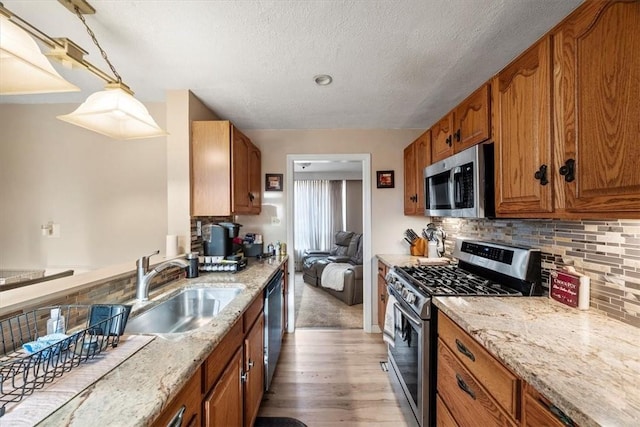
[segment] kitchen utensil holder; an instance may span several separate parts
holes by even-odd
[[[111,331],[123,331],[129,311],[118,309],[121,305],[114,305],[113,316],[103,316],[91,325],[91,305],[64,305],[41,308],[9,318],[0,321],[0,417],[4,416],[6,404],[19,401],[83,363],[93,359],[107,349],[118,346],[120,335]],[[64,339],[32,353],[26,351],[22,346],[46,335],[46,324],[52,308],[58,308],[65,317],[67,326],[65,333],[68,337]]]

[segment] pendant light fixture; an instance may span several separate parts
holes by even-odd
[[[34,39],[24,30],[9,20],[8,16],[0,8],[0,95],[12,95],[80,91],[78,87],[65,80],[53,67],[47,58],[43,55]]]
[[[81,20],[92,40],[109,66],[113,75],[106,73],[84,59],[85,51],[70,40],[65,38],[51,38],[4,8],[0,2],[0,14],[8,18],[27,34],[38,39],[50,47],[49,56],[61,62],[86,69],[106,82],[105,90],[90,95],[84,103],[71,113],[56,118],[113,138],[122,140],[155,137],[167,135],[155,122],[144,105],[134,97],[130,88],[125,84],[99,43],[95,35],[86,22],[83,14],[91,14],[96,12],[85,0],[58,0]],[[51,68],[55,72],[49,63],[43,58]]]

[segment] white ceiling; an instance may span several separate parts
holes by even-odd
[[[427,128],[552,27],[578,5],[582,0],[308,0],[287,1],[91,0],[97,14],[87,16],[87,21],[123,79],[143,102],[163,102],[166,89],[189,89],[219,116],[232,121],[241,129],[400,128]],[[105,71],[109,69],[92,43],[80,20],[55,0],[2,0],[4,6],[52,37],[68,37],[90,53],[87,59]],[[64,70],[61,74],[84,90],[80,93],[0,97],[1,103],[66,102],[80,103],[91,93],[102,88],[103,82],[83,70]],[[334,83],[326,87],[316,86],[312,77],[322,73],[333,75]]]

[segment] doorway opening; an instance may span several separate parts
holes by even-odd
[[[301,279],[300,275],[296,276],[295,266],[300,250],[309,248],[296,248],[295,239],[295,213],[294,178],[295,172],[303,167],[308,171],[326,169],[344,169],[349,163],[357,165],[357,177],[362,183],[361,196],[362,200],[359,219],[362,231],[362,250],[363,254],[362,273],[363,281],[362,297],[363,301],[362,308],[362,328],[367,332],[371,332],[372,299],[371,278],[371,191],[370,154],[301,154],[297,155],[287,155],[286,187],[293,190],[287,192],[286,204],[287,216],[287,245],[291,249],[289,253],[294,259],[289,264],[289,277]],[[288,327],[288,332],[294,332],[296,321],[296,295],[295,286],[290,286],[287,297],[288,311],[293,314],[293,318]],[[348,212],[344,215],[354,214]],[[350,222],[346,221],[342,224]]]

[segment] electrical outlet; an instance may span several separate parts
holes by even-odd
[[[281,221],[279,217],[273,216],[275,217],[271,217],[271,224],[274,225],[280,225],[281,223]]]
[[[196,236],[200,237],[201,235],[202,237],[202,221],[198,220],[197,222],[196,220]]]

